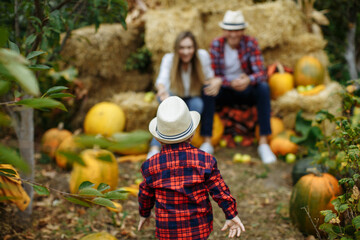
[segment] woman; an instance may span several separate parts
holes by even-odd
[[[212,154],[214,151],[211,141],[213,118],[215,107],[215,96],[217,95],[221,85],[221,78],[214,78],[214,73],[211,67],[211,63],[210,56],[205,49],[199,49],[194,35],[190,31],[180,32],[175,41],[174,48],[174,53],[165,54],[162,60],[158,77],[155,84],[157,91],[157,95],[160,101],[162,101],[171,95],[175,95],[181,97],[187,105],[190,111],[198,111],[202,116],[202,121],[200,133],[204,138],[204,142],[200,147],[200,149]],[[161,144],[157,140],[153,139],[150,144],[150,150],[148,154],[148,158],[159,152],[161,148]]]

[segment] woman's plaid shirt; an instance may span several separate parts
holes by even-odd
[[[201,239],[207,239],[213,228],[213,221],[212,208],[208,193],[212,196],[225,213],[226,219],[231,219],[237,215],[236,205],[236,201],[231,195],[229,189],[225,183],[218,169],[216,160],[213,156],[194,147],[188,143],[184,142],[179,144],[163,145],[161,152],[144,162],[141,169],[144,180],[140,185],[140,189],[138,197],[140,215],[148,218],[155,203],[156,221],[156,236],[160,239],[176,239],[180,240]]]

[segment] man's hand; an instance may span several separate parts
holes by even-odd
[[[250,82],[250,78],[244,73],[243,73],[238,77],[240,78],[235,79],[232,81],[231,82],[231,86],[234,90],[239,91],[243,91],[249,86]]]
[[[145,218],[145,217],[140,216],[139,224],[138,226],[138,230],[139,232],[144,224],[149,222],[150,217]]]
[[[225,231],[226,229],[230,228],[229,231],[229,238],[233,238],[235,236],[239,237],[241,233],[241,231],[245,231],[244,225],[242,223],[239,217],[237,216],[230,220],[226,220],[226,221],[221,231]]]
[[[222,84],[222,82],[221,78],[213,78],[208,81],[204,83],[207,85],[204,89],[204,93],[209,96],[217,96],[217,94],[218,94]]]

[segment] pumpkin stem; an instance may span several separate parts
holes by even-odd
[[[277,62],[276,65],[277,68],[279,73],[282,74],[285,72],[283,65],[279,62]]]
[[[56,127],[60,130],[63,130],[64,128],[64,123],[63,122],[59,122],[58,126]]]

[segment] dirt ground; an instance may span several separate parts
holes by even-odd
[[[218,165],[222,175],[238,203],[239,214],[246,228],[246,232],[242,233],[240,239],[289,240],[299,240],[304,239],[303,235],[290,223],[288,207],[292,188],[291,175],[292,165],[281,161],[271,165],[263,165],[258,158],[256,151],[256,146],[240,147],[234,149],[226,148],[217,149],[215,156],[218,161]],[[28,225],[19,215],[15,207],[11,205],[0,204],[0,238],[8,240],[17,239],[78,239],[90,233],[104,231],[113,235],[118,239],[130,239],[139,240],[154,239],[155,226],[154,219],[140,233],[136,230],[138,219],[138,205],[136,196],[130,196],[128,200],[122,202],[123,206],[123,213],[113,213],[102,207],[87,208],[70,203],[62,198],[59,193],[52,191],[50,195],[45,197],[35,195],[32,220]],[[70,173],[59,168],[53,162],[45,163],[37,163],[36,181],[50,187],[61,191],[68,192],[68,185]],[[119,186],[128,186],[134,183],[136,179],[141,178],[139,170],[141,163],[124,162],[119,164],[120,173]],[[214,230],[210,236],[209,240],[226,239],[226,233],[219,231],[225,222],[224,215],[216,203],[212,201],[214,212]],[[232,157],[236,152],[247,153],[252,156],[252,162],[248,164],[232,163]]]

